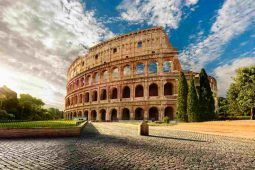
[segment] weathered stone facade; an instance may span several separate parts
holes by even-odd
[[[176,113],[177,85],[177,80],[181,66],[178,59],[178,53],[176,49],[172,47],[168,40],[168,36],[161,27],[156,27],[126,34],[116,37],[90,48],[87,55],[78,57],[71,65],[68,70],[67,95],[65,99],[65,119],[71,119],[74,117],[86,117],[90,120],[106,121],[125,120],[140,120],[144,119],[157,120],[162,120],[164,116],[169,116],[171,120],[176,118]],[[217,88],[215,79],[210,78],[215,92]],[[191,72],[186,72],[188,78]]]

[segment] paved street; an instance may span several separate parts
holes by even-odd
[[[174,130],[167,130],[166,128],[150,127],[150,137],[144,137],[137,136],[137,126],[119,123],[93,123],[84,129],[83,137],[77,138],[40,139],[0,140],[0,169],[93,169],[184,169],[255,169],[255,140],[226,137],[189,132]]]

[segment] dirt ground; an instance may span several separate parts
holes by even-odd
[[[176,125],[164,127],[156,127],[159,128],[168,128],[174,130],[179,130],[196,132],[203,133],[218,135],[228,136],[235,137],[247,138],[251,139],[255,139],[255,120],[241,120],[239,121],[215,121],[209,122],[189,123],[180,123]]]

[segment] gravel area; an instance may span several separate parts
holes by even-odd
[[[137,135],[138,126],[119,123],[94,123],[88,125],[84,130],[81,138],[66,138],[44,139],[20,139],[16,140],[12,139],[0,140],[0,169],[94,169],[255,169],[255,140],[220,136],[198,133],[175,130],[162,129],[155,127],[150,127],[150,136],[145,137]]]

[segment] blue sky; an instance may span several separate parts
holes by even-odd
[[[5,84],[20,93],[29,93],[44,100],[48,106],[56,106],[63,109],[65,91],[66,75],[66,71],[71,62],[80,54],[86,53],[87,49],[99,42],[120,34],[145,28],[156,26],[162,26],[169,35],[169,39],[172,45],[179,50],[179,58],[182,64],[182,68],[197,71],[204,67],[210,75],[216,76],[218,83],[219,95],[224,96],[227,88],[231,82],[237,68],[244,66],[255,65],[255,0],[153,0],[54,0],[50,1],[46,0],[28,0],[18,1],[0,0],[0,85]]]

